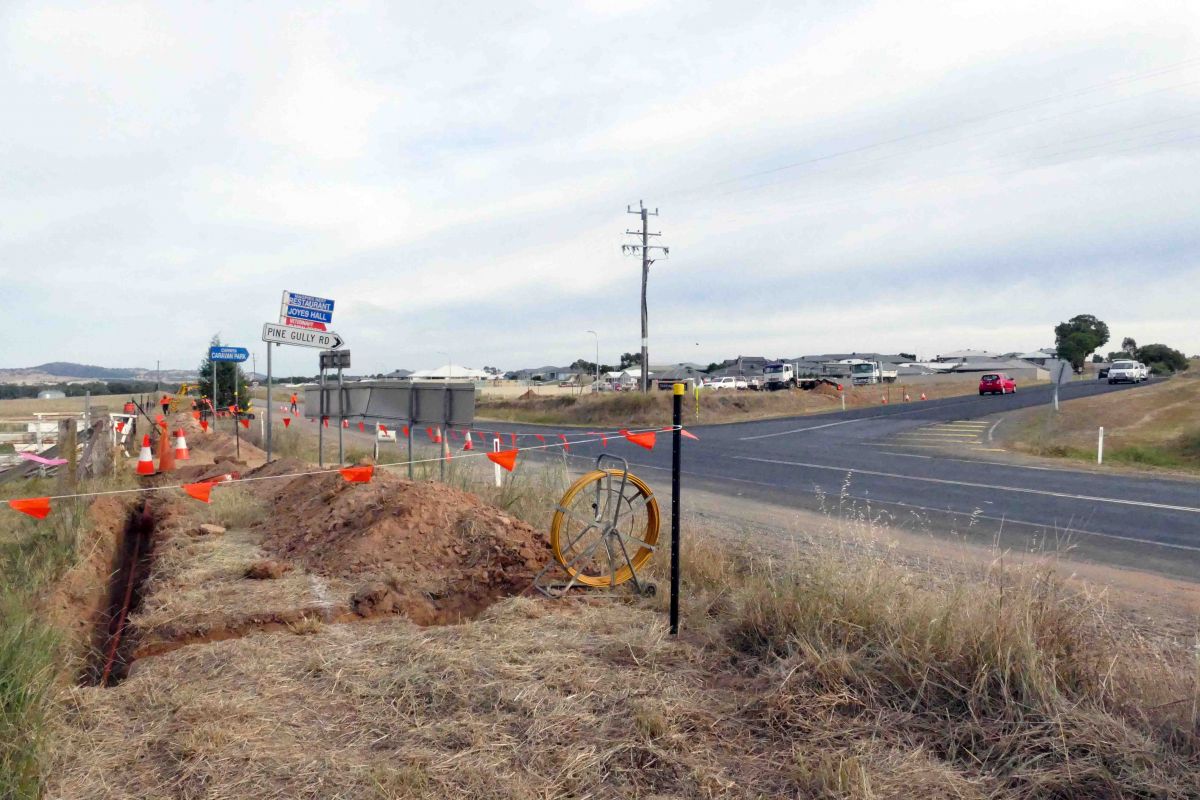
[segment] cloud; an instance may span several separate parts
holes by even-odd
[[[608,361],[638,346],[640,266],[619,251],[639,198],[662,213],[652,221],[672,255],[651,267],[651,353],[654,361],[844,350],[1026,349],[1051,343],[1053,324],[1076,313],[1097,313],[1117,332],[1199,351],[1200,241],[1192,221],[1200,156],[1200,8],[1189,2],[957,4],[855,2],[822,9],[765,3],[740,6],[657,2],[402,7],[371,3],[292,6],[10,3],[0,13],[0,83],[13,121],[0,135],[0,269],[12,326],[24,333],[6,366],[71,359],[112,365],[193,364],[214,330],[228,341],[253,346],[284,288],[337,299],[336,327],[353,346],[356,371],[433,366],[450,351],[458,363],[514,367],[571,360],[591,352],[593,328]],[[281,371],[312,371],[311,354],[278,350]]]

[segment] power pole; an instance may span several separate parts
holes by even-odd
[[[656,259],[650,259],[650,251],[657,249],[662,251],[662,257],[669,256],[669,249],[664,246],[652,246],[648,244],[649,236],[661,236],[661,232],[652,233],[648,231],[648,216],[659,216],[658,208],[651,212],[639,200],[639,209],[635,210],[627,205],[627,213],[640,215],[642,226],[641,231],[625,231],[626,235],[641,236],[641,244],[622,244],[622,253],[632,255],[641,255],[642,261],[641,306],[641,389],[645,393],[649,390],[648,377],[649,364],[648,357],[648,327],[647,288],[649,267]]]

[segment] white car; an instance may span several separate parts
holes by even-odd
[[[705,388],[717,390],[728,389],[742,389],[746,388],[745,380],[731,376],[724,376],[705,384]]]
[[[1141,370],[1142,374],[1142,381],[1149,380],[1151,375],[1150,368],[1146,364],[1139,362],[1139,366]]]
[[[1107,378],[1109,384],[1114,384],[1120,382],[1138,383],[1145,379],[1142,367],[1139,363],[1127,360],[1114,361],[1109,370]]]

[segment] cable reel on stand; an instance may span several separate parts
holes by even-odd
[[[597,458],[595,468],[581,477],[569,487],[556,509],[550,528],[550,546],[555,560],[543,569],[534,580],[534,585],[546,596],[561,597],[576,585],[610,589],[632,580],[638,594],[654,595],[655,585],[639,579],[638,572],[652,557],[657,545],[660,527],[659,507],[651,489],[641,480],[628,471],[628,461],[618,456],[603,454]],[[545,582],[546,575],[556,567],[567,574],[566,584]],[[617,462],[621,468],[603,468],[605,460]]]

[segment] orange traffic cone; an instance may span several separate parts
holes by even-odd
[[[884,396],[881,396],[881,404],[885,404],[884,405],[888,404],[888,400],[885,394]]]
[[[905,393],[903,398],[905,403],[910,402],[911,399],[909,394]]]
[[[143,441],[136,470],[139,475],[149,475],[155,472],[149,436],[145,434]]]
[[[173,449],[171,448],[168,436],[165,430],[159,435],[158,446],[158,450],[159,472],[166,472],[175,470],[175,462]]]
[[[349,423],[348,419],[344,419],[343,418],[341,427],[345,429],[349,428]]]
[[[175,454],[175,459],[180,460],[189,460],[190,457],[184,432],[181,427],[176,434]]]
[[[920,396],[920,400],[924,401],[928,399],[927,398],[926,393],[922,392]]]
[[[468,430],[465,437],[465,444],[462,450],[469,451],[474,449],[473,445],[470,431]]]

